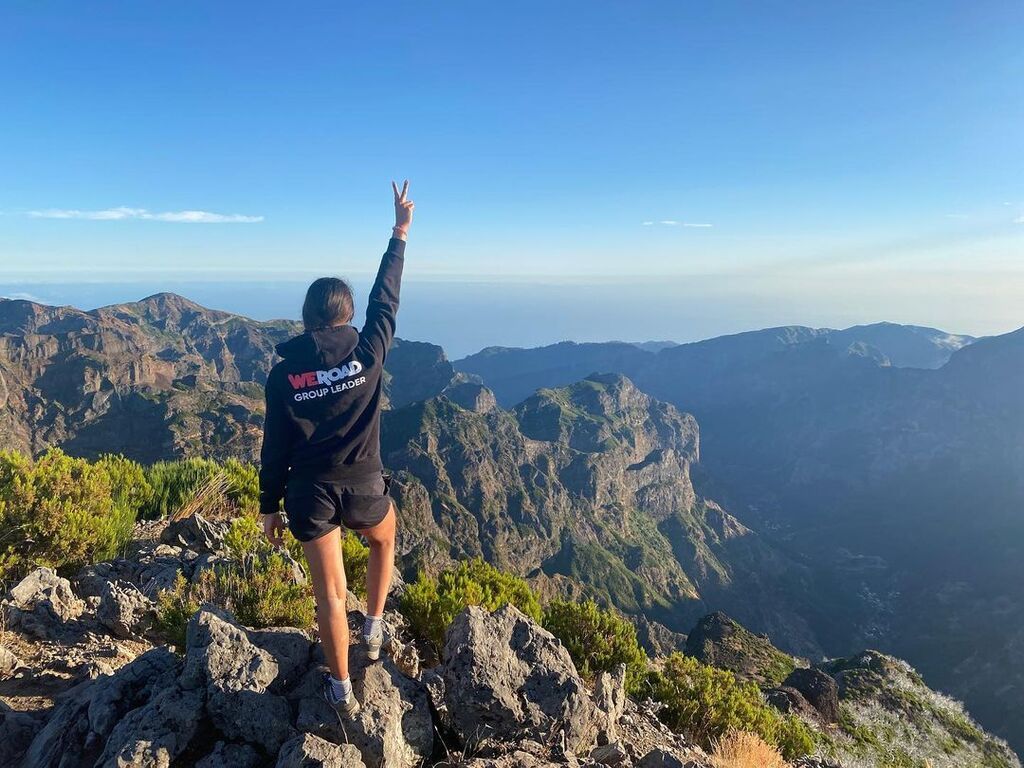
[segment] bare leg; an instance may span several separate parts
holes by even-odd
[[[359,532],[367,541],[370,549],[367,572],[367,615],[378,617],[382,615],[386,598],[390,588],[394,564],[396,525],[395,507],[393,502],[383,521],[371,528]]]
[[[316,603],[317,621],[325,658],[332,676],[339,681],[348,677],[349,628],[346,607],[346,583],[340,539],[340,529],[335,529],[309,542],[303,542],[303,549],[310,569]]]

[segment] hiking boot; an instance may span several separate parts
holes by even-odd
[[[366,655],[369,660],[374,661],[379,659],[384,637],[382,627],[378,627],[371,635],[363,634],[363,641],[366,647]]]
[[[329,673],[324,673],[322,677],[322,693],[323,697],[332,707],[335,711],[340,721],[345,722],[351,721],[360,711],[360,706],[354,695],[351,691],[347,698],[336,701],[333,696],[332,686]]]

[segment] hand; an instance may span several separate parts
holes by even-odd
[[[263,515],[263,524],[264,532],[268,540],[275,546],[281,546],[283,542],[284,522],[281,513],[275,513],[273,514]]]
[[[394,194],[395,214],[395,236],[403,239],[407,233],[412,221],[415,205],[412,200],[407,199],[409,185],[409,181],[406,179],[400,192],[397,183],[393,181],[392,184]]]

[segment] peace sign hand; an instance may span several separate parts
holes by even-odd
[[[392,185],[394,194],[395,214],[395,219],[396,223],[394,228],[396,237],[404,238],[412,221],[415,205],[412,200],[407,199],[409,185],[409,181],[405,179],[401,192],[396,182],[392,181]]]

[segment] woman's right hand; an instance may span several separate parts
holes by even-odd
[[[263,515],[263,526],[265,535],[272,545],[277,546],[281,546],[283,542],[284,526],[283,516],[279,513]]]
[[[396,237],[404,238],[412,221],[415,206],[412,200],[407,199],[409,185],[409,181],[406,179],[400,192],[397,183],[393,181],[392,184],[394,194],[395,214],[395,225],[394,230]]]

